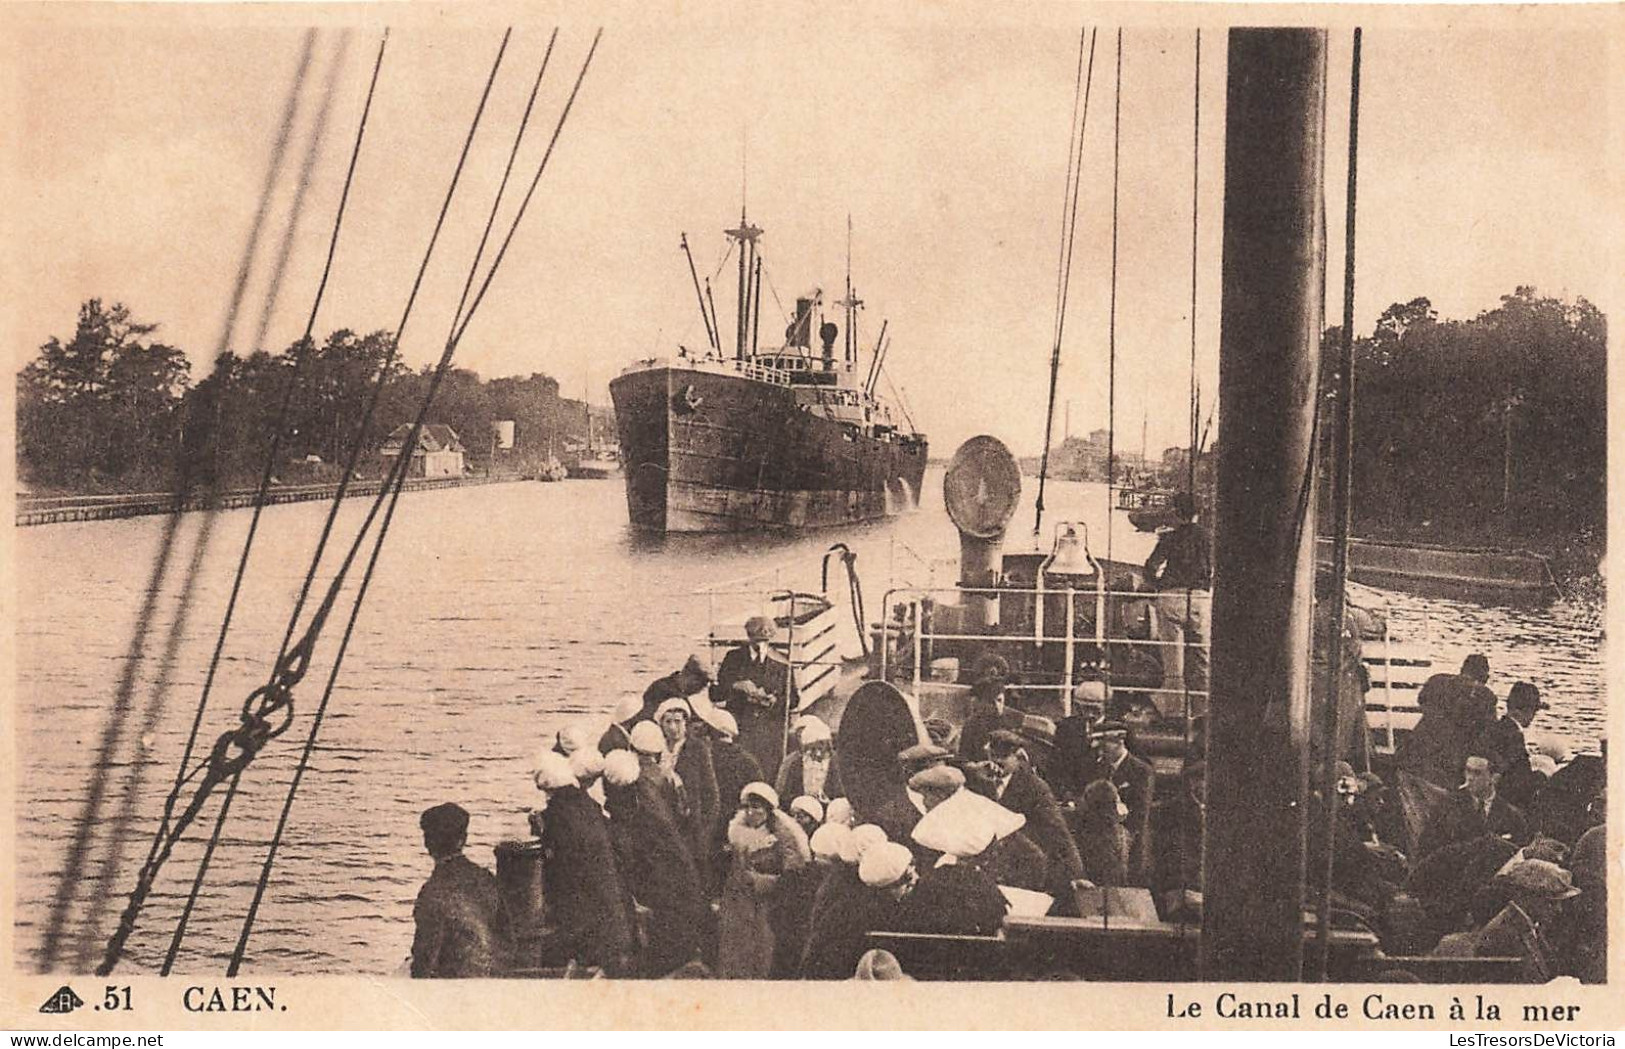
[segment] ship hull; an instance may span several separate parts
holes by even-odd
[[[630,522],[640,530],[674,533],[809,529],[873,520],[914,508],[928,457],[925,440],[868,436],[798,407],[794,389],[732,373],[680,367],[653,367],[623,374],[610,384],[621,445]]]

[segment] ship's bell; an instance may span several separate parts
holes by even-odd
[[[1087,542],[1087,529],[1083,524],[1074,522],[1062,522],[1057,525],[1055,544],[1052,553],[1043,565],[1043,572],[1048,575],[1094,575],[1099,571],[1099,567],[1090,554]]]

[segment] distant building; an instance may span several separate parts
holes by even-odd
[[[465,449],[455,431],[445,424],[427,424],[420,430],[417,445],[412,451],[407,473],[408,478],[460,477],[463,473]],[[387,437],[379,451],[386,470],[391,470],[413,428],[409,424],[402,424]]]

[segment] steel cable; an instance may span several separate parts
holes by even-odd
[[[379,504],[375,502],[350,551],[336,575],[323,602],[298,645],[288,648],[304,602],[307,598],[349,482],[354,472],[389,370],[399,348],[400,339],[413,310],[493,86],[513,30],[506,30],[468,133],[390,349],[385,358],[369,404],[327,516],[268,683],[244,704],[244,728],[249,728],[250,708],[259,696],[262,708],[253,715],[263,718],[268,701],[281,700],[275,709],[287,709],[291,720],[291,687],[303,676],[319,633]],[[229,784],[195,877],[194,884],[180,918],[162,972],[166,974],[171,968],[231,806],[251,753],[231,771]],[[284,720],[277,732],[287,729],[290,720]]]
[[[169,516],[133,635],[102,742],[101,754],[58,887],[42,941],[42,969],[51,970],[57,958],[67,911],[81,876],[90,836],[99,825],[109,763],[119,744],[151,624],[178,532],[185,501],[183,497]],[[275,188],[283,166],[314,49],[315,30],[305,33],[301,53],[284,105],[266,174],[233,282],[215,356],[217,375],[219,362],[232,340]],[[183,456],[181,463],[182,495],[192,487],[190,460]],[[206,518],[197,543],[205,544],[213,516]],[[183,596],[189,598],[196,573],[189,575],[183,587]],[[115,935],[121,944],[126,935],[123,917]],[[125,916],[140,908],[133,901]],[[274,300],[277,290],[274,286],[268,294]]]
[[[1067,182],[1063,187],[1062,241],[1057,271],[1056,310],[1044,438],[1040,464],[1039,486],[1036,500],[1034,534],[1038,534],[1041,528],[1053,427],[1053,419],[1076,232],[1078,190],[1081,180],[1082,151],[1092,84],[1094,45],[1099,30],[1088,37],[1088,65],[1086,74],[1084,54],[1086,31],[1080,30],[1078,67],[1069,135]],[[1081,122],[1079,118],[1079,93],[1083,100]]]
[[[568,118],[602,36],[601,28],[595,35],[534,176],[503,241],[466,313],[457,321],[443,351],[389,485],[389,503],[355,595],[349,617],[299,759],[262,870],[226,974],[234,977],[239,971],[291,810],[314,746],[396,510],[405,477],[406,451],[421,431],[429,409],[454,356],[456,350],[501,265],[552,156],[560,134]],[[492,207],[492,223],[507,182],[506,175]],[[478,262],[470,268],[470,285]],[[525,131],[521,123],[519,137]]]

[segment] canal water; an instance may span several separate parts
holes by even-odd
[[[677,667],[711,630],[757,610],[743,594],[781,587],[816,589],[820,554],[836,540],[856,550],[870,620],[880,616],[887,579],[931,582],[927,563],[955,558],[958,538],[942,509],[941,472],[931,472],[917,511],[881,523],[793,537],[642,537],[629,532],[620,482],[515,483],[412,494],[403,499],[342,667],[317,749],[299,792],[246,958],[247,973],[398,973],[411,943],[413,897],[430,868],[415,822],[423,807],[453,799],[471,811],[470,856],[489,865],[496,841],[525,835],[522,811],[535,796],[525,769],[558,728],[577,722],[600,728],[616,698]],[[17,530],[17,934],[19,950],[39,961],[49,939],[59,969],[92,969],[135,880],[194,715],[252,512],[236,511],[182,517],[163,578],[152,584],[168,521],[160,516]],[[1392,594],[1395,628],[1405,640],[1424,641],[1438,668],[1454,669],[1469,651],[1488,653],[1498,694],[1519,678],[1534,681],[1554,707],[1535,725],[1581,749],[1595,749],[1604,724],[1599,610],[1566,598],[1539,609],[1502,608]],[[242,780],[174,970],[218,974],[232,950],[347,613],[342,600],[298,696],[294,729],[268,746]],[[307,503],[266,508],[204,719],[203,747],[234,722],[243,699],[265,679],[314,548],[326,505]],[[214,819],[212,803],[166,865],[126,951],[126,970],[157,971]],[[1104,485],[1052,483],[1047,521],[1083,520],[1094,554],[1143,561],[1151,542],[1108,509]],[[335,535],[344,542],[364,513],[360,504],[343,510]],[[1031,492],[1011,531],[1026,536]],[[317,580],[319,595],[337,562],[330,553]],[[61,892],[66,868],[79,874],[71,892]],[[138,637],[141,610],[150,604],[154,613]],[[197,564],[189,601],[182,581]]]

